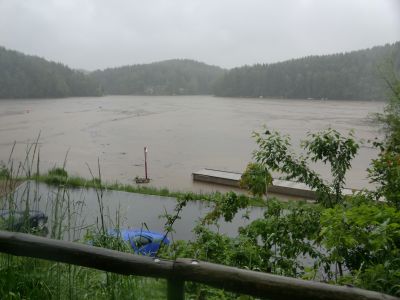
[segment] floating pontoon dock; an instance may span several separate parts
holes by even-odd
[[[240,173],[232,172],[210,169],[202,169],[192,174],[194,181],[199,181],[230,186],[239,187],[239,182],[241,178],[242,174]],[[284,180],[278,179],[273,179],[273,184],[267,190],[272,193],[281,194],[299,197],[309,199],[316,199],[316,192],[309,187],[303,183]],[[350,189],[344,189],[342,194],[349,195],[353,194],[353,191]]]

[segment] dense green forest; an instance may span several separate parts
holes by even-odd
[[[120,94],[125,95],[129,94],[168,95],[176,95],[183,94],[187,95],[202,94],[212,94],[213,86],[215,82],[225,72],[220,68],[191,60],[183,59],[176,59],[153,63],[120,67],[107,69],[103,71],[96,71],[90,74],[92,77],[100,82],[106,94]]]
[[[41,98],[62,97],[85,96],[94,96],[102,94],[98,83],[80,71],[73,70],[59,63],[51,62],[35,56],[30,56],[0,47],[0,98]]]
[[[400,70],[400,41],[394,44],[376,47],[370,49],[330,55],[305,57],[272,64],[257,64],[253,66],[245,66],[229,70],[215,85],[214,94],[218,96],[235,97],[265,97],[278,98],[351,99],[376,100],[384,99],[386,95],[385,86],[379,73],[379,65],[386,59],[392,56],[396,57],[397,70]]]
[[[338,99],[383,100],[386,95],[386,89],[378,67],[387,59],[391,57],[395,59],[395,68],[400,71],[400,42],[390,45],[380,46],[369,49],[330,55],[305,57],[272,64],[259,64],[226,70],[219,67],[187,59],[177,59],[147,64],[125,66],[94,71],[88,74],[84,72],[71,69],[59,63],[50,62],[38,57],[26,55],[0,47],[0,98],[26,98],[92,96],[105,94],[126,95],[186,95],[209,94],[228,97],[248,97]]]

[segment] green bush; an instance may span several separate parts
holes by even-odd
[[[10,173],[8,169],[3,162],[0,162],[0,179],[9,179],[10,177]]]
[[[48,175],[51,176],[68,177],[68,175],[67,171],[63,168],[56,167],[48,171]]]

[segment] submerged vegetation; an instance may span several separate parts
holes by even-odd
[[[55,168],[50,170],[49,170],[47,174],[30,176],[25,178],[55,186],[62,186],[72,188],[101,188],[105,190],[122,191],[126,192],[160,196],[177,198],[185,197],[189,197],[191,201],[203,201],[214,202],[218,199],[226,197],[229,193],[223,194],[218,192],[205,194],[188,192],[172,191],[166,188],[160,188],[142,185],[137,185],[123,184],[116,182],[112,183],[101,181],[96,177],[89,179],[77,176],[70,176],[66,170],[62,168]],[[262,207],[265,206],[265,200],[261,197],[251,197],[242,195],[246,200],[249,205]]]

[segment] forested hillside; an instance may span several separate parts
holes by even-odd
[[[39,98],[85,96],[95,96],[104,94],[127,95],[133,94],[142,95],[182,95],[213,94],[217,96],[240,97],[303,98],[380,100],[385,98],[385,85],[380,77],[378,66],[389,57],[395,57],[395,64],[400,71],[400,42],[368,49],[339,54],[306,57],[273,64],[259,64],[252,66],[245,66],[228,70],[187,59],[176,59],[148,64],[134,65],[95,71],[90,73],[71,69],[64,65],[33,56],[26,55],[0,47],[0,98]]]
[[[396,58],[396,65],[400,70],[400,41],[394,44],[376,47],[370,49],[341,54],[318,56],[313,56],[271,64],[260,64],[232,69],[223,76],[215,85],[214,93],[218,96],[239,97],[272,97],[279,98],[352,99],[379,100],[385,98],[385,86],[381,80],[378,68],[385,58],[390,57],[393,53]]]
[[[183,94],[187,95],[200,94],[212,94],[215,81],[224,73],[223,69],[213,66],[191,60],[181,59],[176,59],[148,64],[134,65],[108,69],[91,73],[92,78],[100,82],[106,94],[120,94],[124,95],[131,94],[166,95]]]
[[[51,62],[35,56],[30,56],[0,47],[0,98],[42,98],[61,97],[84,96],[94,96],[102,94],[98,83],[81,72],[73,70],[59,63]]]

